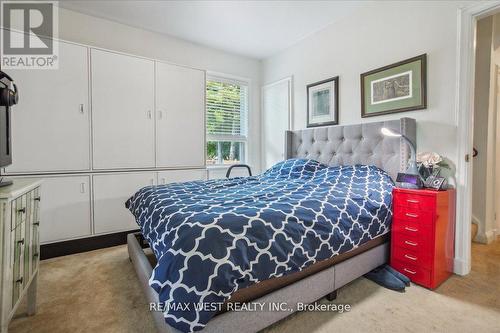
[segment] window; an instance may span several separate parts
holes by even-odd
[[[232,164],[245,161],[247,138],[248,93],[248,83],[219,77],[208,77],[206,87],[206,119],[207,141],[207,165],[213,165]]]

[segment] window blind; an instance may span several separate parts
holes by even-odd
[[[221,78],[208,77],[206,87],[206,118],[207,140],[222,141],[245,141],[247,134],[248,95],[248,84],[243,82]]]

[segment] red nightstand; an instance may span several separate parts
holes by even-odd
[[[455,189],[444,191],[422,190],[414,190],[395,188],[393,192],[393,216],[391,240],[391,266],[410,278],[414,282],[428,288],[433,289],[438,286],[451,275],[453,270],[454,247],[455,209]]]

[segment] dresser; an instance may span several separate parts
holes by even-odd
[[[393,192],[393,208],[394,212],[391,239],[391,266],[408,277],[415,283],[430,289],[436,288],[453,273],[454,247],[455,213],[455,189],[444,191],[422,190],[415,190],[395,188]]]
[[[0,188],[0,222],[1,258],[2,262],[0,279],[1,283],[1,301],[0,310],[1,314],[0,321],[2,333],[7,332],[9,322],[13,316],[22,299],[27,295],[27,315],[34,315],[36,308],[36,291],[39,262],[39,226],[40,222],[39,215],[40,191],[41,181],[32,179],[15,179],[13,185]]]

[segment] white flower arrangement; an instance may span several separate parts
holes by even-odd
[[[443,160],[443,158],[438,154],[434,152],[422,152],[417,154],[417,163],[419,163],[423,165],[427,168],[432,168],[439,165]]]

